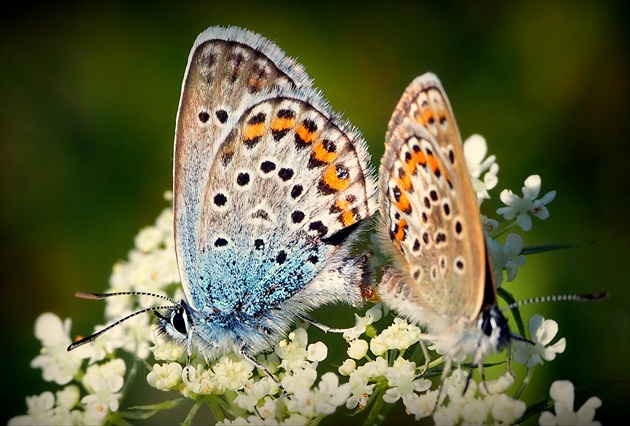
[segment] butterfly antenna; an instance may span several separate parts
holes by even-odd
[[[177,306],[171,305],[162,306],[147,308],[135,312],[113,323],[100,331],[74,342],[68,346],[67,351],[70,351],[87,343],[91,342],[95,340],[103,334],[116,326],[129,319],[138,315],[146,312],[150,312],[165,309],[172,309]]]
[[[129,319],[143,313],[156,311],[166,309],[174,309],[178,303],[169,297],[157,294],[144,292],[126,292],[104,293],[97,293],[77,292],[74,296],[81,298],[92,300],[99,300],[114,296],[127,295],[139,295],[150,296],[166,300],[172,303],[173,305],[162,306],[147,308],[140,310],[128,315],[124,318],[120,319],[101,330],[88,336],[74,342],[68,346],[67,351],[70,351],[95,340],[103,334],[116,326]]]
[[[76,292],[75,295],[76,297],[85,299],[94,300],[101,300],[109,297],[125,295],[144,296],[149,296],[166,300],[174,304],[178,304],[176,301],[166,296],[154,293],[134,291],[124,292],[100,293]]]
[[[562,302],[566,301],[585,302],[604,299],[608,297],[608,292],[601,292],[599,293],[595,293],[579,295],[557,295],[538,297],[527,299],[512,303],[501,309],[501,313],[521,306],[535,303],[550,302]]]

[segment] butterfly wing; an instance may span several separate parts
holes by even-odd
[[[212,166],[210,174],[213,178],[206,188],[205,202],[200,223],[202,275],[210,277],[209,293],[215,297],[211,305],[229,310],[238,304],[233,295],[239,295],[246,309],[261,315],[280,305],[300,291],[322,271],[338,269],[346,259],[348,245],[346,240],[361,220],[375,212],[374,184],[368,168],[365,148],[362,141],[318,100],[301,98],[298,94],[280,92],[257,101],[245,111],[234,130],[226,138],[219,150],[218,160]],[[326,294],[317,294],[317,300],[349,298],[358,301],[341,286],[331,285]]]
[[[174,196],[175,238],[178,264],[183,285],[189,303],[196,306],[201,296],[195,292],[195,287],[191,286],[191,280],[198,276],[198,253],[200,246],[198,226],[202,213],[206,188],[211,177],[209,172],[217,156],[221,140],[242,114],[251,95],[282,87],[293,89],[310,86],[311,82],[301,66],[285,56],[277,46],[255,33],[237,28],[210,27],[198,36],[191,50],[184,78],[176,123],[174,158]]]
[[[448,99],[437,77],[432,74],[426,74],[413,81],[405,91],[395,110],[389,125],[386,148],[379,172],[380,186],[379,203],[384,229],[398,269],[388,271],[379,290],[382,298],[404,315],[425,324],[433,318],[460,318],[470,321],[475,320],[480,311],[484,295],[485,261],[485,243],[477,204],[463,154],[461,139]]]
[[[333,113],[317,91],[311,88],[307,75],[274,45],[248,32],[234,29],[227,36],[223,33],[206,35],[193,49],[182,92],[175,153],[175,226],[179,265],[188,301],[198,311],[205,312],[205,318],[236,334],[245,329],[240,337],[255,352],[309,308],[336,301],[360,302],[360,286],[368,265],[348,258],[349,244],[359,223],[376,211],[376,185],[370,169],[365,142],[355,130]]]

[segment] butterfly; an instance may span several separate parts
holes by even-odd
[[[446,359],[444,376],[448,373],[452,362],[462,363],[470,355],[474,364],[480,365],[485,357],[506,347],[511,339],[507,321],[497,306],[497,296],[477,201],[465,160],[460,135],[447,95],[435,74],[427,73],[415,79],[406,89],[396,107],[388,126],[385,150],[379,170],[379,206],[381,218],[381,233],[384,246],[393,259],[393,266],[386,269],[377,291],[384,303],[409,319],[427,328],[428,334],[424,338],[433,342]]]
[[[268,350],[284,336],[297,319],[310,319],[305,315],[312,309],[331,303],[361,304],[362,293],[372,278],[366,255],[351,256],[350,251],[359,234],[362,222],[376,211],[377,188],[366,145],[358,131],[332,111],[301,65],[285,55],[279,47],[257,33],[234,27],[210,27],[198,36],[190,52],[183,80],[175,130],[173,204],[176,257],[185,297],[180,301],[171,300],[172,306],[145,309],[156,313],[158,334],[185,348],[189,358],[196,350],[209,361],[229,352],[239,353],[263,370],[267,371],[253,356]],[[95,339],[103,331],[72,344],[69,350]],[[109,295],[80,294],[89,298],[101,298]]]

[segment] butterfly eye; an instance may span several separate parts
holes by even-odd
[[[187,327],[188,323],[187,319],[186,314],[183,308],[180,308],[174,311],[173,310],[170,320],[171,325],[181,334],[187,334]]]

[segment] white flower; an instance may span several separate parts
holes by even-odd
[[[172,343],[165,339],[159,338],[156,334],[156,329],[153,327],[152,339],[155,346],[148,348],[153,354],[154,360],[174,361],[178,361],[181,363],[185,362],[184,346]]]
[[[226,389],[236,391],[243,389],[246,384],[249,383],[255,366],[253,363],[246,359],[237,358],[236,355],[226,356],[228,355],[223,355],[212,367],[215,374],[215,380],[220,390],[216,393],[223,393],[221,389]]]
[[[67,348],[71,341],[69,336],[71,324],[71,320],[67,319],[62,323],[61,319],[56,315],[51,313],[44,313],[37,318],[35,326],[35,336],[41,341],[42,345],[41,354],[34,359],[30,364],[32,368],[41,368],[44,380],[54,382],[60,385],[64,385],[70,382],[77,373],[81,367],[83,358],[91,356],[92,350],[88,347],[81,347],[68,353]]]
[[[550,395],[555,403],[554,411],[555,415],[550,412],[543,412],[539,419],[539,425],[551,426],[552,425],[602,425],[599,421],[594,420],[595,414],[595,410],[600,407],[602,403],[600,399],[596,397],[590,397],[577,412],[573,412],[574,402],[574,386],[570,381],[562,380],[553,382],[550,388]]]
[[[485,381],[480,387],[479,385],[479,390],[482,395],[495,394],[503,393],[514,383],[515,377],[511,371],[508,371],[495,380],[491,381]]]
[[[315,363],[320,362],[326,359],[328,353],[328,349],[326,345],[322,342],[318,342],[311,344],[307,347],[307,359],[310,361]]]
[[[376,385],[374,384],[369,384],[370,380],[384,376],[389,367],[386,360],[384,358],[378,357],[374,361],[370,361],[351,372],[349,379],[349,383],[351,387],[351,395],[346,402],[346,407],[352,409],[358,406],[361,408],[365,406]]]
[[[563,353],[566,347],[566,338],[559,339],[556,343],[549,345],[556,335],[558,331],[558,324],[553,320],[546,320],[541,316],[536,314],[531,317],[529,321],[529,327],[532,344],[528,342],[515,341],[514,362],[521,364],[526,363],[528,369],[538,365],[543,365],[543,360],[548,361],[555,359],[557,353]]]
[[[120,325],[112,328],[95,340],[90,342],[89,346],[91,353],[89,364],[92,364],[104,360],[107,356],[116,352],[116,350],[124,346],[125,334],[126,330],[124,326]],[[105,328],[108,325],[98,325],[94,327],[94,332],[97,332]]]
[[[431,387],[431,381],[426,379],[415,379],[416,375],[416,364],[399,356],[394,362],[393,366],[388,368],[385,374],[389,388],[383,396],[386,403],[393,403],[404,396],[415,392],[423,392],[427,390]]]
[[[246,418],[242,417],[237,417],[233,420],[225,419],[216,423],[216,425],[253,425],[258,426],[263,425],[276,426],[279,424],[289,424],[293,425],[298,424],[308,424],[308,421],[298,421],[291,423],[279,423],[277,419],[273,418],[265,419],[262,418],[257,415],[251,415]]]
[[[349,376],[351,374],[355,371],[357,367],[356,362],[352,359],[346,359],[338,369],[338,371],[341,375],[345,376]]]
[[[479,399],[471,398],[464,404],[459,408],[461,416],[465,424],[474,425],[478,425],[485,424],[487,420],[489,408],[483,399]]]
[[[518,267],[525,263],[525,256],[520,254],[524,245],[523,239],[517,234],[511,233],[506,236],[505,246],[498,241],[487,237],[486,242],[492,262],[491,261],[496,287],[500,287],[503,281],[503,269],[505,269],[508,282],[513,281],[517,275]]]
[[[212,394],[216,387],[216,383],[215,376],[212,371],[207,369],[200,362],[195,364],[192,364],[182,369],[181,377],[182,381],[185,386],[181,391],[183,396],[190,398],[194,398],[194,394],[199,395]]]
[[[438,395],[438,389],[433,391],[429,391],[423,394],[419,395],[415,393],[403,396],[402,400],[409,415],[413,415],[416,421],[429,416],[433,413]]]
[[[46,391],[40,395],[30,396],[26,397],[27,411],[27,415],[15,417],[9,420],[8,424],[11,426],[24,425],[29,425],[48,424],[52,423],[53,409],[55,402],[55,398],[52,392]]]
[[[259,380],[248,384],[245,388],[245,393],[240,393],[233,402],[241,408],[253,412],[256,410],[257,403],[270,395],[274,395],[277,391],[278,387],[272,379],[268,376],[264,376]]]
[[[503,190],[500,195],[500,199],[507,207],[498,208],[496,213],[502,215],[507,221],[516,218],[518,223],[522,230],[527,231],[531,230],[532,224],[530,214],[535,216],[542,220],[546,219],[549,215],[548,209],[544,206],[555,199],[556,191],[551,191],[545,194],[540,200],[535,199],[539,195],[541,184],[541,178],[537,175],[532,175],[525,180],[525,185],[522,189],[523,194],[523,198],[516,195],[509,190]]]
[[[513,383],[513,378],[509,372],[495,382],[489,382],[485,384],[479,384],[473,380],[468,379],[468,373],[458,369],[443,383],[444,392],[449,398],[440,401],[442,405],[438,406],[433,418],[436,424],[479,424],[483,423],[512,424],[525,413],[526,407],[525,403],[511,398],[502,392]],[[421,406],[415,409],[420,416],[426,415],[427,406]],[[435,395],[431,399],[435,404]],[[494,421],[488,421],[489,416]],[[490,392],[486,391],[486,386]]]
[[[94,424],[98,424],[102,422],[94,421],[92,422],[86,417],[84,412],[77,409],[73,410],[70,410],[60,406],[56,406],[54,409],[54,414],[52,418],[51,423],[57,425],[75,425]]]
[[[473,188],[477,195],[479,201],[490,198],[488,191],[494,188],[498,182],[497,174],[499,170],[499,166],[495,163],[496,158],[493,154],[484,160],[487,153],[487,144],[485,138],[477,133],[469,137],[463,144],[464,155],[471,178]],[[486,171],[482,181],[480,177]]]
[[[275,348],[275,352],[282,360],[280,364],[280,367],[287,371],[290,371],[299,368],[304,368],[310,364],[306,359],[308,354],[307,351],[308,336],[306,330],[302,328],[298,328],[294,331],[288,334],[288,338],[280,341]]]
[[[381,340],[383,339],[376,339],[381,336],[380,335],[370,340],[370,349],[373,354],[380,357],[382,355],[387,352],[390,348]]]
[[[183,366],[175,361],[170,363],[162,364],[154,364],[151,372],[147,376],[147,380],[148,384],[160,390],[170,390],[179,385],[181,378]]]
[[[497,423],[502,424],[510,425],[514,424],[516,420],[523,416],[526,410],[526,405],[523,401],[512,399],[504,393],[499,393],[497,394],[489,394],[485,399],[486,405],[489,406],[492,417]]]
[[[96,419],[101,419],[105,417],[109,411],[116,412],[119,407],[120,391],[124,383],[125,365],[121,359],[115,359],[104,364],[96,364],[89,366],[82,380],[83,385],[90,394],[82,398],[81,401],[85,405],[86,416]]]
[[[75,407],[79,401],[80,396],[80,392],[79,388],[75,385],[68,385],[63,389],[57,392],[56,391],[56,396],[57,406],[62,407],[69,410]]]
[[[361,339],[357,339],[350,342],[349,347],[347,353],[349,357],[358,360],[362,358],[366,355],[369,348],[369,345],[367,341]]]
[[[344,331],[343,336],[347,341],[353,340],[359,338],[366,330],[367,326],[372,324],[377,321],[381,319],[382,315],[381,303],[376,304],[369,309],[363,317],[355,314],[356,319],[355,326]]]
[[[444,388],[443,393],[449,396],[451,400],[461,405],[464,401],[473,400],[478,389],[478,383],[468,377],[471,373],[458,368],[452,372],[451,376],[447,378],[443,385]],[[465,389],[467,393],[463,393]]]
[[[157,227],[149,226],[141,230],[135,238],[135,244],[138,250],[146,253],[154,250],[158,248],[162,243],[164,238],[164,234],[163,230]]]
[[[370,349],[374,355],[380,356],[388,350],[393,349],[403,350],[418,342],[419,337],[421,333],[421,329],[401,318],[395,318],[393,324],[384,330],[377,336],[370,341]]]
[[[311,419],[308,418],[298,413],[292,413],[288,418],[284,420],[283,424],[288,425],[307,425],[312,424]]]
[[[258,355],[257,359],[258,363],[262,365],[272,374],[276,373],[281,362],[279,356],[274,352],[270,352],[272,353]],[[259,369],[257,370],[261,376],[265,376],[267,374],[263,370]]]
[[[323,375],[317,388],[313,390],[303,387],[296,389],[294,398],[287,402],[287,407],[290,411],[299,413],[310,417],[314,417],[318,415],[329,415],[335,412],[337,407],[343,405],[351,394],[350,385],[347,383],[340,386],[338,378],[334,373],[328,372]]]
[[[281,383],[285,390],[290,393],[294,393],[298,391],[297,390],[302,388],[309,389],[313,386],[317,377],[317,371],[312,368],[305,368],[301,369],[295,369],[290,372],[293,374],[287,374],[282,378]]]
[[[276,420],[276,412],[277,410],[276,401],[269,397],[266,397],[262,406],[261,406],[256,409],[261,418],[268,420]]]

